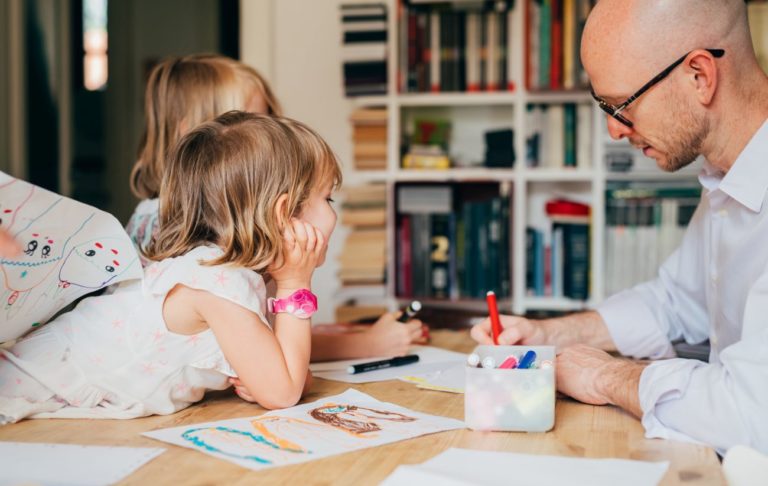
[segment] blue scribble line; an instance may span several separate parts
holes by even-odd
[[[294,449],[285,449],[267,439],[261,435],[257,435],[250,432],[230,428],[222,426],[208,427],[192,429],[188,430],[181,435],[183,439],[188,441],[195,445],[208,451],[239,459],[245,459],[254,461],[263,464],[272,464],[272,461],[254,455],[243,456],[223,451],[213,446],[208,444],[200,438],[191,435],[202,430],[215,430],[244,436],[253,440],[258,443],[263,444],[275,450],[280,450],[288,452],[301,453],[305,451]]]
[[[13,261],[2,259],[0,261],[3,265],[23,267],[27,267],[29,268],[41,266],[46,264],[53,263],[62,259],[64,257],[60,256],[54,258],[37,262],[27,262]]]

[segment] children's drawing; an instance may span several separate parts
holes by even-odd
[[[138,257],[122,227],[114,217],[97,209],[58,195],[7,175],[0,172],[0,215],[2,227],[11,233],[21,246],[22,252],[18,255],[0,260],[0,342],[18,338],[31,328],[45,322],[66,305],[89,292],[119,281],[142,277],[141,269],[137,263]],[[97,243],[102,246],[103,251],[97,252]]]
[[[322,407],[317,408],[310,411],[310,415],[316,420],[356,435],[380,431],[381,427],[377,422],[383,420],[387,421],[408,422],[414,421],[415,419],[396,412],[384,411],[350,405],[327,404]]]
[[[465,427],[461,421],[414,412],[390,403],[381,402],[361,392],[351,389],[339,395],[280,411],[271,412],[259,417],[238,419],[158,430],[143,434],[148,437],[193,449],[256,470],[299,463],[394,442],[433,433]]]

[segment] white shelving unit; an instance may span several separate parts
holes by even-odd
[[[512,55],[516,66],[515,92],[452,93],[398,93],[395,74],[398,70],[397,0],[388,0],[388,95],[356,98],[352,103],[357,107],[386,107],[388,111],[388,163],[386,171],[354,171],[345,176],[345,185],[381,181],[389,185],[387,233],[388,243],[388,280],[385,291],[389,308],[395,309],[405,302],[395,296],[395,279],[391,277],[397,274],[395,251],[395,226],[394,185],[399,182],[490,181],[509,184],[511,189],[512,298],[499,301],[501,312],[520,314],[533,310],[574,311],[594,306],[604,298],[604,264],[605,190],[607,180],[690,180],[691,174],[667,175],[660,171],[654,175],[607,174],[603,160],[607,141],[604,137],[604,116],[595,104],[593,111],[591,167],[554,169],[525,167],[525,138],[526,108],[528,104],[592,103],[590,92],[527,92],[522,78],[525,44],[523,36],[525,30],[523,1],[516,2],[512,34],[514,38]],[[562,193],[568,194],[570,186],[586,187],[592,211],[589,302],[575,301],[567,298],[531,297],[526,295],[525,268],[525,244],[529,196],[539,184],[562,185]],[[404,111],[423,108],[464,109],[474,107],[509,110],[508,124],[514,128],[514,146],[517,160],[513,169],[471,168],[458,167],[445,170],[416,170],[400,168],[400,138],[403,132],[401,124]],[[485,302],[481,300],[421,300],[429,305],[485,311]],[[454,139],[458,129],[454,126]]]

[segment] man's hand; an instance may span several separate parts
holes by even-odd
[[[499,345],[535,345],[548,344],[546,334],[540,323],[522,317],[505,315],[501,315],[500,320],[502,328],[502,332],[499,336]],[[485,344],[492,345],[493,343],[490,318],[486,318],[480,323],[474,326],[471,330],[471,337],[480,344]]]
[[[642,372],[646,365],[612,357],[604,351],[584,345],[575,345],[564,349],[558,355],[556,361],[556,380],[558,391],[582,402],[595,405],[614,404],[626,410],[638,417],[642,417],[642,410],[639,403],[639,382]]]

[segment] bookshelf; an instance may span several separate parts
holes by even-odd
[[[345,186],[383,182],[387,187],[387,281],[380,290],[343,288],[337,298],[339,302],[357,298],[361,304],[384,301],[390,309],[399,308],[411,299],[398,294],[397,276],[401,271],[398,253],[398,236],[400,216],[397,205],[398,188],[415,184],[451,184],[455,187],[486,183],[497,183],[499,193],[509,198],[509,273],[511,280],[511,295],[498,301],[502,312],[520,314],[535,311],[572,312],[590,307],[605,299],[606,189],[611,184],[654,184],[660,181],[670,184],[695,182],[695,169],[678,174],[666,174],[657,169],[653,171],[617,173],[608,172],[605,161],[606,150],[631,150],[629,143],[610,141],[605,128],[605,120],[587,90],[533,91],[527,89],[525,64],[527,0],[516,0],[509,22],[508,52],[514,90],[481,92],[432,92],[424,93],[402,92],[398,75],[401,70],[401,21],[398,17],[400,1],[387,0],[387,95],[352,97],[353,108],[387,108],[387,161],[385,169],[372,171],[353,170],[345,174]],[[568,198],[592,207],[589,223],[589,298],[581,300],[562,297],[529,295],[526,277],[527,260],[526,231],[529,226],[547,224],[543,208],[547,200],[554,197]],[[446,169],[405,169],[401,167],[401,148],[404,136],[409,130],[414,118],[427,115],[448,118],[452,123],[452,144],[465,151],[468,158],[476,161],[477,144],[482,142],[481,132],[486,129],[506,126],[514,130],[513,146],[516,159],[513,167],[493,168],[467,164]],[[589,163],[579,163],[577,167],[529,167],[526,163],[526,128],[529,123],[527,108],[531,105],[555,106],[568,103],[589,106],[587,121],[590,127],[589,144]],[[419,298],[427,305],[451,309],[466,309],[481,313],[485,311],[484,299],[453,295],[449,298]]]

